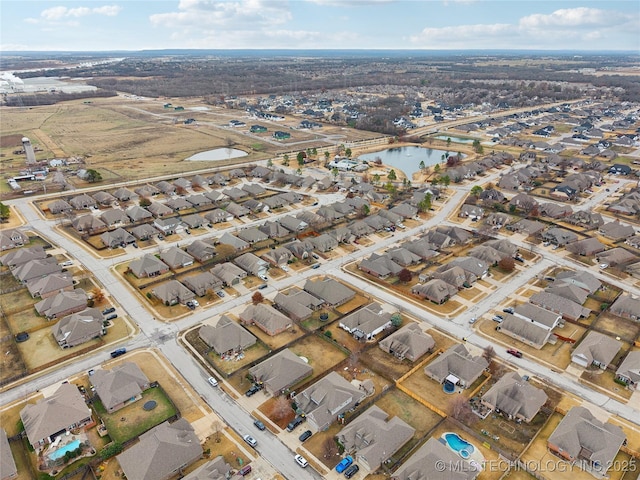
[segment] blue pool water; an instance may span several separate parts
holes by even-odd
[[[455,392],[455,386],[452,382],[446,381],[445,381],[443,385],[443,391],[448,394],[451,394]]]
[[[444,438],[450,448],[459,453],[463,458],[467,458],[470,454],[474,452],[474,446],[468,442],[464,440],[454,433],[444,433]]]
[[[67,453],[65,452],[76,450],[80,445],[80,440],[74,440],[68,444],[48,454],[48,457],[52,460],[56,460],[63,457]]]

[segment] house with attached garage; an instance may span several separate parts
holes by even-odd
[[[640,385],[640,351],[635,350],[629,352],[622,363],[618,368],[616,372],[616,379],[626,384],[630,388],[636,388],[639,383]]]
[[[98,217],[94,216],[90,214],[87,214],[74,218],[71,223],[72,227],[78,232],[85,232],[91,234],[95,232],[101,231],[107,228],[107,224]]]
[[[583,339],[573,352],[571,357],[571,361],[585,368],[589,367],[593,365],[605,370],[612,361],[622,346],[622,342],[595,331],[590,331]]]
[[[320,309],[324,302],[320,299],[302,290],[296,290],[283,293],[278,293],[274,299],[274,304],[278,309],[283,311],[295,321],[300,321],[304,320],[312,315],[314,311]]]
[[[248,305],[245,309],[239,316],[240,320],[244,323],[250,325],[254,324],[270,336],[275,336],[292,327],[293,325],[292,319],[269,305],[263,304]]]
[[[425,374],[435,381],[441,384],[446,381],[464,388],[469,388],[488,366],[487,360],[480,356],[474,357],[468,351],[462,344],[456,344],[437,357],[427,365],[424,369]]]
[[[169,218],[156,218],[153,224],[155,228],[159,230],[161,234],[166,235],[171,235],[175,233],[181,233],[184,229],[181,223],[181,220],[177,217],[173,217]]]
[[[44,277],[31,280],[26,283],[27,289],[33,298],[37,298],[39,297],[43,299],[56,295],[61,292],[66,291],[70,291],[74,289],[74,284],[73,277],[66,273],[61,272],[51,274]]]
[[[46,258],[47,254],[43,247],[39,245],[33,247],[19,248],[0,257],[0,264],[7,266],[11,269],[33,260]]]
[[[416,361],[426,353],[431,351],[435,344],[434,339],[428,334],[423,331],[419,324],[413,322],[406,325],[382,340],[378,344],[379,348],[401,360],[407,359],[412,362]]]
[[[114,366],[111,370],[103,369],[96,369],[93,375],[89,377],[90,381],[107,412],[112,413],[121,409],[128,405],[141,399],[143,391],[150,387],[150,382],[138,365],[132,362],[127,362]]]
[[[35,304],[34,307],[39,315],[45,316],[49,320],[66,316],[83,310],[87,307],[88,297],[86,293],[83,289],[76,289],[71,291],[63,291],[53,296],[48,297]]]
[[[356,338],[370,340],[387,328],[391,327],[391,318],[392,314],[384,311],[378,303],[371,303],[342,318],[339,323],[340,327],[351,334]]]
[[[202,240],[196,240],[190,244],[186,248],[186,253],[193,257],[196,260],[201,263],[204,263],[214,258],[216,254],[215,246]]]
[[[255,336],[239,324],[223,314],[219,319],[211,324],[202,325],[199,330],[199,337],[211,348],[219,355],[226,354],[230,352],[241,352],[249,348],[255,344],[257,340]]]
[[[447,300],[458,292],[458,288],[440,279],[432,279],[423,284],[417,284],[411,288],[411,293],[423,299],[426,299],[437,304],[441,304],[447,301]]]
[[[160,255],[160,259],[165,263],[172,269],[178,269],[190,266],[194,264],[194,258],[183,250],[177,247],[173,246],[165,250],[161,251]]]
[[[361,389],[352,384],[336,372],[331,372],[294,397],[293,401],[296,405],[298,414],[304,414],[308,425],[316,431],[325,431],[341,415],[354,409],[358,404],[364,400],[366,393]]]
[[[149,254],[145,254],[140,258],[132,261],[129,265],[129,269],[137,278],[155,277],[166,273],[169,271],[169,267],[161,260],[153,255]]]
[[[247,272],[253,275],[261,277],[266,275],[269,266],[266,261],[258,257],[252,253],[246,253],[236,257],[233,261],[234,263]]]
[[[271,395],[278,395],[286,391],[293,386],[313,373],[313,368],[306,362],[287,348],[279,352],[260,363],[249,369],[249,373],[255,382],[262,383],[266,391]]]
[[[27,404],[20,412],[20,418],[24,426],[26,435],[31,446],[38,452],[46,445],[52,443],[56,438],[71,432],[72,430],[89,428],[95,425],[91,410],[87,406],[83,397],[75,385],[70,383],[63,383],[50,395],[39,400],[34,404]]]
[[[612,313],[621,317],[628,318],[634,320],[640,320],[640,298],[635,298],[628,294],[619,296],[610,308],[610,310]]]
[[[100,216],[100,220],[109,226],[124,225],[130,223],[130,219],[124,211],[118,208],[115,208],[104,211]]]
[[[314,296],[322,300],[328,306],[336,307],[348,302],[349,301],[354,298],[356,293],[345,285],[329,277],[322,278],[310,279],[305,282],[304,290]]]
[[[243,278],[246,278],[247,272],[231,262],[227,262],[218,264],[209,270],[213,275],[221,280],[225,286],[231,286],[239,284]]]
[[[95,308],[89,308],[62,318],[57,324],[52,327],[52,333],[56,341],[61,348],[71,348],[82,344],[106,334],[104,326],[104,319],[99,309]]]
[[[152,293],[165,305],[185,304],[189,301],[195,299],[195,294],[181,283],[176,280],[170,280],[168,281],[157,285],[152,289]]]
[[[559,295],[544,291],[546,292],[539,292],[533,295],[529,299],[530,303],[559,314],[566,319],[576,321],[581,317],[586,318],[590,315],[591,311],[580,304]]]
[[[107,248],[115,248],[130,244],[135,243],[136,239],[132,234],[120,227],[114,230],[106,232],[100,235],[100,239]]]
[[[374,253],[367,259],[363,259],[358,265],[359,269],[377,278],[385,279],[391,276],[397,276],[403,267],[391,259],[388,254],[381,255]]]
[[[530,423],[546,402],[548,398],[547,394],[542,389],[538,388],[523,380],[518,373],[512,372],[504,375],[482,396],[481,401],[483,405],[492,410],[501,413],[510,419]]]
[[[52,274],[59,273],[62,271],[62,267],[59,265],[54,257],[45,257],[47,258],[33,260],[18,266],[11,270],[12,276],[22,284],[25,284],[36,279],[45,277]]]
[[[172,209],[164,204],[159,202],[153,202],[145,208],[155,217],[160,218],[165,217],[173,214],[174,213]]]
[[[126,215],[130,218],[131,222],[134,223],[144,221],[149,219],[153,217],[153,214],[144,208],[139,206],[135,205],[125,211]]]
[[[186,287],[200,297],[206,295],[208,291],[216,290],[222,287],[224,282],[209,272],[203,272],[197,274],[184,277],[181,281]]]
[[[145,241],[158,234],[157,230],[148,224],[143,224],[132,228],[128,231],[138,240],[141,241]]]

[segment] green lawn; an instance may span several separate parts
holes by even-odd
[[[116,442],[121,443],[136,437],[173,416],[178,413],[176,408],[169,399],[161,388],[151,388],[143,392],[143,396],[140,400],[121,409],[109,415],[100,401],[95,401],[93,405],[98,415],[103,421],[112,440]],[[157,405],[152,411],[145,411],[142,405],[151,400],[157,401]]]

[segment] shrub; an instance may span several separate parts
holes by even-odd
[[[104,447],[99,453],[99,457],[103,460],[110,458],[122,452],[123,448],[121,443],[114,442]]]
[[[332,338],[332,332],[328,330],[324,332],[324,336],[326,336],[328,338]]]

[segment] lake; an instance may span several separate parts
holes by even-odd
[[[433,138],[444,141],[447,141],[448,138],[450,138],[452,142],[460,143],[465,144],[473,144],[474,140],[476,139],[458,137],[452,136],[443,135],[439,135]]]
[[[235,158],[243,157],[249,154],[239,149],[227,148],[219,148],[211,150],[198,153],[187,158],[186,160],[191,161],[214,161],[225,160]]]
[[[421,160],[427,166],[432,166],[442,162],[442,156],[446,154],[454,155],[458,152],[452,151],[446,151],[413,146],[397,147],[386,149],[381,151],[357,156],[361,160],[365,160],[372,163],[375,159],[380,158],[384,164],[398,169],[404,172],[410,179],[412,174],[419,171]]]

